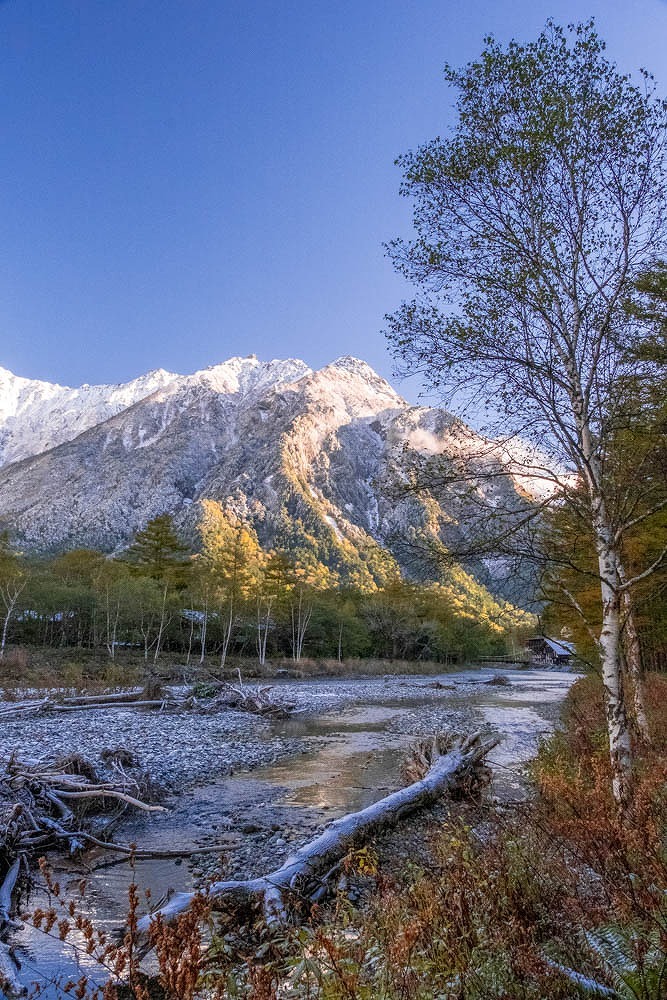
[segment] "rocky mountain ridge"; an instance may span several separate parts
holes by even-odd
[[[264,546],[285,548],[328,568],[334,580],[369,586],[381,581],[399,565],[413,576],[431,575],[424,553],[430,546],[448,543],[457,533],[463,499],[457,491],[415,492],[408,489],[415,464],[426,455],[488,454],[489,442],[442,409],[410,405],[365,362],[345,356],[316,371],[297,359],[261,362],[254,356],[233,359],[185,377],[158,370],[122,386],[83,386],[78,390],[22,379],[0,370],[0,524],[10,529],[25,549],[48,552],[89,545],[111,552],[123,547],[148,519],[166,511],[195,539],[199,500],[214,499],[250,520]],[[494,491],[510,488],[501,480],[494,486],[475,484],[480,500],[491,508],[497,501]]]
[[[0,467],[50,449],[75,437],[156,392],[169,386],[189,386],[206,385],[218,392],[247,394],[260,391],[263,384],[294,378],[311,371],[302,361],[272,362],[264,365],[251,358],[233,358],[226,362],[185,376],[158,369],[149,372],[127,383],[102,385],[84,385],[75,388],[18,376],[0,366]]]

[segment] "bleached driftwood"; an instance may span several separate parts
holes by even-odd
[[[348,814],[334,821],[317,837],[300,848],[278,868],[263,876],[247,880],[232,880],[215,882],[207,889],[207,895],[215,910],[259,905],[268,924],[280,924],[288,922],[290,906],[303,901],[311,903],[321,900],[330,881],[339,870],[339,864],[353,847],[384,827],[394,825],[416,810],[431,804],[446,793],[458,787],[479,768],[487,754],[497,745],[499,739],[477,733],[441,752],[441,744],[435,736],[430,742],[430,752],[426,761],[422,744],[419,753],[428,765],[424,774],[415,781],[358,812]],[[178,892],[154,913],[142,917],[138,924],[139,932],[149,938],[152,923],[159,917],[170,923],[188,909],[194,897],[193,893]]]
[[[19,702],[5,702],[0,707],[0,721],[7,720],[28,715],[36,715],[43,711],[49,703],[49,698],[44,698],[40,699],[32,699]]]
[[[294,707],[292,703],[279,702],[274,698],[272,686],[249,685],[244,682],[239,671],[239,684],[223,683],[220,690],[208,704],[205,710],[213,711],[221,707],[231,708],[263,716],[277,718],[285,718],[290,715]]]
[[[80,695],[57,698],[51,697],[13,702],[0,703],[0,722],[42,714],[130,708],[155,709],[163,711],[185,709],[209,712],[227,709],[236,709],[267,717],[284,718],[290,714],[294,705],[277,701],[273,695],[271,686],[247,685],[239,675],[239,684],[222,683],[214,697],[202,699],[195,696],[193,687],[187,688],[178,695],[170,694],[156,696],[145,691],[127,691],[101,695]]]
[[[55,700],[50,697],[20,702],[6,702],[0,708],[0,721],[10,721],[17,718],[53,713],[76,712],[88,710],[134,708],[148,708],[165,710],[182,708],[186,705],[185,701],[168,696],[157,698],[144,698],[141,693],[121,693],[117,695],[93,696],[80,696]]]
[[[184,703],[178,700],[169,698],[161,699],[128,699],[124,701],[116,701],[111,703],[103,702],[94,702],[78,704],[73,704],[54,702],[45,707],[48,711],[57,712],[71,712],[87,710],[122,708],[149,708],[165,710],[182,708]]]
[[[94,800],[103,807],[109,798],[124,808],[128,806],[150,811],[163,810],[161,806],[148,803],[141,799],[139,783],[117,768],[115,780],[99,781],[90,763],[75,754],[68,758],[50,761],[21,759],[14,756],[0,764],[0,855],[6,868],[0,886],[0,996],[17,997],[27,993],[17,978],[18,964],[7,941],[8,936],[16,926],[11,917],[13,892],[23,864],[36,854],[56,845],[66,845],[71,852],[83,849],[89,843],[114,848],[85,831],[86,819],[76,813],[78,800]]]
[[[20,967],[6,939],[8,933],[19,926],[10,916],[12,896],[20,871],[21,865],[20,859],[16,859],[7,872],[0,887],[0,994],[13,998],[26,995],[28,991],[19,981],[17,973]]]
[[[103,807],[108,799],[146,811],[164,811],[164,807],[146,802],[137,795],[140,791],[138,782],[120,770],[116,771],[117,777],[113,780],[100,781],[92,767],[85,759],[73,755],[69,758],[46,761],[22,759],[12,756],[4,764],[4,771],[0,770],[0,783],[3,799],[11,805],[11,818],[5,829],[3,846],[17,853],[47,844],[49,840],[68,841],[71,850],[81,849],[84,833],[75,828],[78,822],[75,812],[76,800],[95,800]]]

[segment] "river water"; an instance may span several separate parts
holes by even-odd
[[[168,813],[133,815],[114,834],[118,842],[133,842],[146,849],[172,849],[186,845],[223,844],[224,875],[246,877],[266,870],[268,857],[275,863],[332,819],[370,804],[397,787],[400,761],[414,737],[445,729],[468,732],[481,727],[497,732],[503,740],[488,760],[493,770],[492,794],[504,801],[522,799],[527,793],[522,768],[534,755],[540,740],[554,729],[562,701],[577,675],[567,672],[536,670],[503,670],[507,686],[489,684],[494,670],[470,670],[438,676],[321,682],[283,682],[299,706],[301,699],[310,709],[286,720],[260,726],[251,739],[290,748],[290,755],[251,770],[238,769],[218,779],[193,783],[171,797]],[[126,914],[128,885],[134,879],[140,887],[150,887],[152,904],[168,891],[189,889],[221,869],[217,857],[137,862],[133,873],[126,862],[109,867],[110,854],[90,854],[81,862],[52,858],[53,871],[67,892],[72,894],[83,876],[88,880],[84,908],[99,928],[116,928]],[[78,950],[26,925],[14,942],[23,965],[21,976],[26,985],[39,980],[45,1000],[63,996],[56,982],[60,977],[77,979],[83,971],[100,984],[106,978],[94,962]],[[39,888],[27,905],[44,905],[48,898]],[[198,716],[192,715],[186,725],[198,726]],[[313,711],[313,693],[323,708]]]

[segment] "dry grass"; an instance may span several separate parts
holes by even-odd
[[[59,648],[42,647],[20,648],[15,647],[8,650],[0,664],[0,687],[10,699],[12,692],[28,688],[43,689],[63,688],[92,692],[134,686],[143,686],[147,683],[176,683],[235,677],[239,668],[245,678],[269,678],[368,677],[390,675],[432,675],[462,669],[462,665],[447,665],[430,661],[413,661],[370,659],[356,659],[340,662],[334,659],[303,659],[297,663],[290,659],[271,660],[262,665],[254,658],[234,658],[228,660],[225,669],[221,670],[218,658],[209,657],[202,665],[197,662],[185,663],[182,654],[164,653],[156,664],[135,650],[118,650],[113,662],[105,651],[71,647]]]

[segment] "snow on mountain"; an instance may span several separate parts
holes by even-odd
[[[89,428],[98,424],[173,381],[176,376],[159,368],[125,384],[92,386],[86,384],[76,388],[72,388],[16,376],[4,368],[0,368],[0,466],[29,457],[68,441]]]
[[[234,357],[225,362],[179,378],[179,385],[190,386],[203,385],[217,393],[224,394],[239,395],[244,398],[257,398],[275,385],[295,381],[311,373],[311,369],[302,361],[297,359],[277,360],[261,363],[254,354],[244,358]]]
[[[49,552],[87,544],[111,551],[126,545],[133,533],[155,515],[168,511],[194,540],[200,500],[213,499],[233,507],[252,521],[264,545],[309,552],[341,578],[360,582],[377,580],[394,560],[408,570],[425,535],[447,542],[457,530],[462,501],[460,493],[401,495],[396,486],[408,481],[414,461],[434,455],[455,456],[467,451],[488,452],[488,442],[444,410],[412,406],[363,361],[345,356],[316,371],[297,359],[265,361],[237,357],[185,377],[159,370],[121,386],[84,386],[74,389],[27,380],[0,370],[0,526],[12,529],[26,549]],[[480,484],[478,493],[491,508],[496,499]]]
[[[176,390],[201,386],[221,394],[258,397],[274,385],[295,380],[312,372],[304,362],[293,359],[262,363],[253,355],[246,358],[234,357],[223,363],[185,376],[157,369],[124,384],[110,385],[85,385],[75,388],[19,377],[0,367],[0,466],[38,454],[68,441],[162,389]]]

